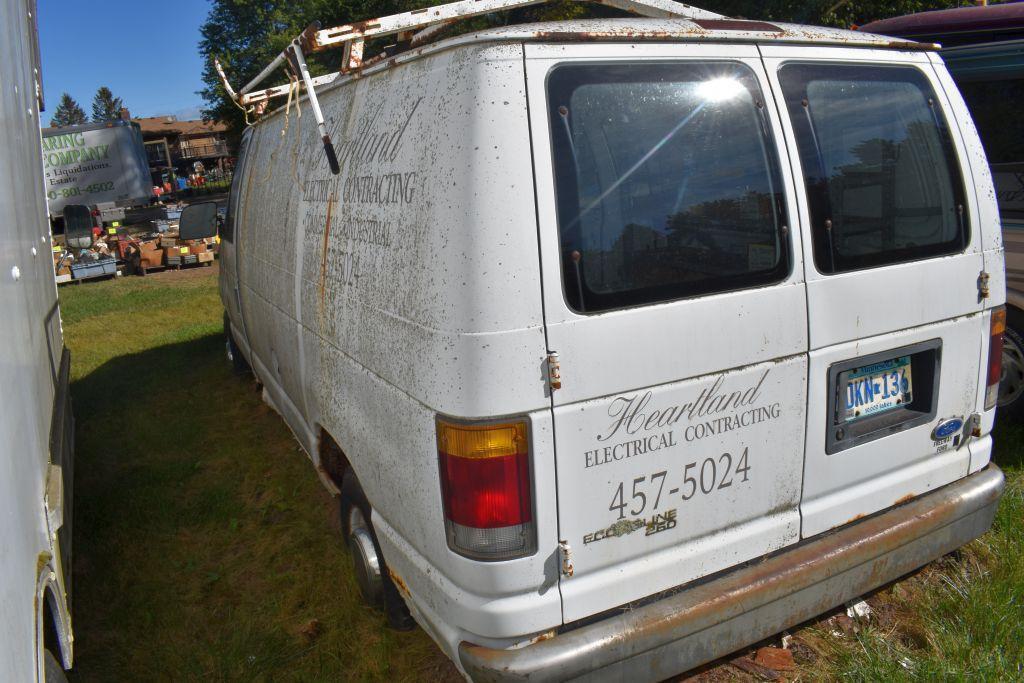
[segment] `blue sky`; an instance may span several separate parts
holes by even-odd
[[[45,102],[44,125],[48,125],[62,92],[68,91],[91,117],[91,101],[98,87],[107,85],[116,97],[121,97],[134,116],[177,115],[181,118],[196,118],[203,101],[195,92],[201,87],[202,60],[198,53],[199,29],[209,10],[209,0],[176,0],[170,2],[111,0],[37,0]]]

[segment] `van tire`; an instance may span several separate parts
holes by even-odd
[[[1007,308],[1007,327],[1004,335],[1003,364],[1003,378],[1001,382],[997,414],[1001,418],[1017,421],[1024,419],[1024,313],[1015,309]],[[1005,396],[1004,392],[1008,393],[1012,392],[1012,396]]]
[[[251,367],[242,354],[234,339],[231,329],[230,322],[227,312],[224,312],[224,332],[226,347],[226,354],[233,367],[234,372],[239,375],[244,375],[252,373]]]
[[[45,683],[68,683],[68,679],[61,663],[51,650],[45,649],[43,654],[44,664],[44,675],[43,679]]]
[[[382,607],[389,627],[400,632],[415,629],[415,623],[404,600],[391,580],[372,522],[372,509],[353,471],[350,467],[342,476],[341,495],[341,525],[364,600],[369,605],[376,608]],[[368,568],[364,566],[369,548],[366,543],[368,532],[380,577],[380,593],[373,589],[367,590],[367,584],[373,584],[373,580],[367,581]],[[366,525],[359,529],[360,522]]]

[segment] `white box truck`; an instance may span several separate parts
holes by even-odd
[[[70,667],[73,657],[70,606],[71,570],[71,486],[73,478],[73,423],[69,390],[70,354],[64,347],[50,247],[51,239],[41,172],[40,115],[42,96],[34,0],[1,0],[0,5],[0,58],[4,71],[4,96],[0,100],[0,216],[0,348],[4,351],[0,370],[0,473],[0,681],[64,681],[63,667]]]
[[[1004,484],[990,458],[1005,315],[1003,252],[991,174],[971,118],[934,45],[826,28],[733,19],[663,0],[605,2],[651,16],[506,26],[429,42],[436,24],[530,1],[470,0],[345,26],[307,29],[264,74],[284,64],[305,82],[302,119],[286,106],[267,113],[245,133],[222,240],[220,285],[231,357],[248,364],[330,488],[342,496],[344,528],[363,592],[400,627],[403,606],[473,680],[661,680],[700,665],[862,595],[964,544],[989,528]],[[343,72],[311,79],[303,55],[343,46]],[[246,107],[292,93],[289,84],[257,92],[252,82],[234,95]],[[391,53],[361,63],[363,40],[399,33]]]
[[[86,205],[92,209],[111,210],[148,206],[152,193],[152,181],[139,124],[119,119],[110,121],[56,128],[45,128],[42,132],[42,155],[47,203],[51,219],[61,217],[65,206],[69,204]]]

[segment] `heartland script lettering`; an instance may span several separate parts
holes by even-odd
[[[682,439],[687,442],[697,441],[711,435],[721,434],[778,418],[781,410],[779,402],[757,407],[761,389],[770,371],[766,370],[754,384],[746,388],[730,392],[723,392],[724,376],[719,376],[711,386],[705,387],[693,401],[661,408],[652,407],[653,394],[650,390],[643,393],[617,397],[609,403],[608,414],[612,419],[605,433],[597,436],[599,442],[608,442],[618,435],[617,441],[584,452],[585,469],[657,451],[677,445],[678,423],[684,420],[689,423],[681,431]]]

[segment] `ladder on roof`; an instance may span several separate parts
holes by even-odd
[[[427,43],[449,25],[458,20],[491,13],[541,4],[550,0],[459,0],[454,2],[325,29],[321,29],[319,22],[314,22],[301,33],[252,80],[237,92],[231,86],[219,61],[214,57],[214,65],[229,97],[250,114],[259,103],[261,111],[269,99],[293,93],[300,82],[304,85],[332,173],[337,174],[341,171],[315,92],[315,87],[332,82],[342,75],[378,60],[381,56],[363,61],[365,39],[398,34],[398,43],[407,49]],[[597,3],[650,18],[722,19],[722,15],[671,0],[590,0]],[[342,47],[342,63],[338,72],[312,78],[304,54]],[[255,87],[272,75],[283,64],[290,80],[288,84],[254,91]]]

